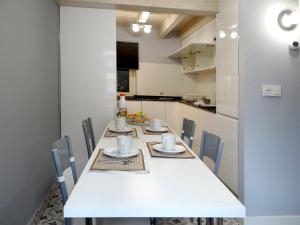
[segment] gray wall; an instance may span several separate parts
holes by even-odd
[[[49,150],[52,143],[59,135],[58,90],[58,25],[58,9],[53,0],[0,0],[0,7],[0,128],[0,176],[1,180],[0,189],[0,225],[25,225],[31,217],[49,190],[55,179],[55,175]]]
[[[248,216],[260,216],[293,215],[300,214],[300,149],[299,145],[300,129],[300,54],[290,54],[288,47],[292,38],[299,30],[292,32],[285,32],[278,28],[277,22],[278,8],[285,8],[289,6],[296,6],[296,0],[271,0],[267,1],[257,0],[240,0],[240,103],[240,156],[241,174],[240,181],[242,182],[241,189],[246,207]],[[263,84],[277,84],[282,85],[283,96],[279,98],[261,96]]]
[[[168,56],[172,53],[181,48],[181,40],[176,37],[170,37],[166,39],[161,39],[157,38],[157,34],[154,28],[150,34],[144,34],[143,30],[136,34],[132,33],[129,25],[128,27],[122,26],[117,26],[117,41],[135,42],[139,42],[139,58],[140,62],[155,63],[172,64],[176,63],[172,60],[168,59]]]

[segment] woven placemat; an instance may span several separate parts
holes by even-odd
[[[187,150],[181,153],[176,154],[172,154],[160,152],[154,149],[153,146],[157,144],[161,144],[161,142],[147,142],[147,146],[151,156],[154,157],[171,158],[187,159],[191,158],[195,158],[195,156],[180,142],[178,142],[175,144],[184,146],[186,149]]]
[[[153,132],[147,130],[147,128],[146,130],[147,126],[142,126],[143,133],[146,135],[160,135],[166,133],[172,133],[173,135],[173,133],[167,126],[168,130],[169,131],[163,132]]]
[[[142,151],[140,149],[138,155],[133,157],[126,157],[122,158],[112,157],[108,156],[103,153],[103,149],[100,149],[90,169],[90,170],[95,171],[133,171],[131,172],[138,171],[146,171],[145,167],[144,158]]]
[[[127,133],[125,133],[115,132],[111,131],[108,127],[105,133],[104,137],[116,137],[120,135],[125,135],[125,136],[129,135],[127,136],[137,137],[137,132],[136,128],[132,128],[132,131]]]

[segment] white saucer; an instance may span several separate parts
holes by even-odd
[[[135,156],[139,154],[139,150],[135,149],[131,149],[130,152],[126,153],[122,153],[119,151],[118,151],[117,147],[112,147],[114,148],[105,148],[103,152],[104,154],[108,156],[120,158],[131,157]]]
[[[161,133],[162,132],[166,132],[170,130],[166,127],[161,127],[160,130],[155,130],[151,127],[147,126],[149,127],[146,127],[146,130],[152,132],[157,132]]]
[[[118,129],[115,127],[110,127],[109,130],[113,132],[122,133],[128,133],[132,131],[132,128],[126,127],[123,129]]]
[[[181,153],[186,151],[186,148],[184,146],[180,145],[175,145],[175,149],[174,149],[170,151],[168,151],[163,148],[163,144],[157,144],[153,146],[153,150],[154,149],[161,152],[165,153],[176,154]]]

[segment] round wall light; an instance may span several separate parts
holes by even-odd
[[[278,24],[280,27],[282,29],[286,31],[290,31],[294,30],[297,26],[297,25],[296,21],[294,21],[295,16],[293,16],[293,11],[289,9],[286,9],[281,12],[278,17]]]

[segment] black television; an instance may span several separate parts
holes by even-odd
[[[120,69],[139,69],[139,48],[138,43],[124,42],[119,42],[118,40],[117,45],[117,68]]]

